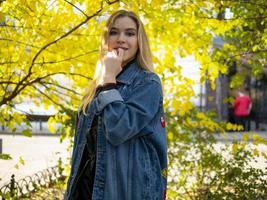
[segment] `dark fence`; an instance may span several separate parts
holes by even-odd
[[[41,188],[45,187],[49,187],[56,182],[65,180],[66,177],[63,175],[63,171],[62,162],[60,158],[57,166],[49,168],[43,171],[40,171],[36,173],[32,176],[28,176],[24,178],[17,181],[16,182],[15,177],[13,174],[11,177],[10,183],[5,185],[0,188],[0,200],[17,199],[30,197],[31,194],[37,191]]]

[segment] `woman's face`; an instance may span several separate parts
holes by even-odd
[[[118,53],[118,49],[120,48],[124,51],[123,58],[123,63],[126,63],[133,58],[136,54],[138,49],[137,30],[137,26],[134,20],[129,17],[125,16],[127,17],[120,17],[116,19],[113,25],[110,30],[108,37],[108,49],[109,51],[116,50]]]

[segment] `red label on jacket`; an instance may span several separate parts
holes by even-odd
[[[160,119],[161,125],[164,129],[166,125],[164,117],[165,116],[161,116]]]

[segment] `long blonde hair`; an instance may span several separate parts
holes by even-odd
[[[124,17],[128,17],[130,18],[136,23],[137,27],[137,33],[138,49],[137,54],[136,56],[139,67],[149,71],[154,71],[153,66],[151,53],[148,40],[143,24],[139,18],[134,12],[130,11],[122,10],[118,10],[110,16],[106,23],[104,31],[102,36],[100,49],[99,60],[98,60],[93,80],[91,82],[87,90],[85,95],[82,100],[81,105],[81,110],[82,108],[84,114],[86,114],[86,109],[93,99],[96,91],[96,89],[99,84],[102,72],[103,67],[102,62],[103,56],[104,58],[105,53],[108,49],[108,41],[109,33],[117,18]]]

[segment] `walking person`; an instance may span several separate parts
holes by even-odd
[[[235,123],[239,125],[242,125],[244,131],[248,131],[250,130],[250,126],[249,124],[250,120],[249,118],[252,107],[252,102],[250,98],[244,89],[240,89],[242,90],[238,91],[238,95],[235,100],[234,103],[234,109]]]
[[[161,200],[166,198],[167,172],[167,150],[162,86],[159,77],[154,73],[149,44],[143,25],[139,18],[134,12],[119,10],[110,16],[106,24],[101,43],[99,60],[93,80],[87,93],[82,100],[81,108],[78,114],[76,125],[76,131],[73,150],[71,172],[64,198],[66,200],[84,200]]]

